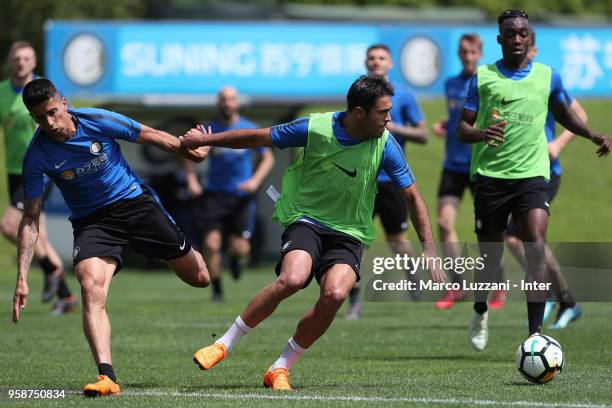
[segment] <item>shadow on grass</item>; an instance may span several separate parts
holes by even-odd
[[[500,359],[490,358],[490,356],[483,357],[483,355],[463,355],[443,356],[439,356],[422,355],[418,356],[386,356],[382,357],[370,358],[373,360],[394,362],[395,361],[472,361],[479,362],[477,361],[497,362],[504,363],[508,362],[508,359]],[[362,358],[353,357],[354,360],[362,360]]]

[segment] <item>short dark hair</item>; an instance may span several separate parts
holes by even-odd
[[[22,98],[25,105],[28,109],[30,109],[35,106],[59,95],[59,93],[53,83],[49,80],[45,78],[38,78],[28,83],[23,89]]]
[[[377,75],[362,75],[356,80],[352,84],[347,94],[347,109],[350,113],[354,108],[359,107],[363,108],[368,113],[378,98],[386,96],[394,96],[394,88],[384,77]]]
[[[370,51],[377,49],[381,49],[385,51],[390,55],[391,55],[391,53],[390,49],[386,44],[380,43],[375,43],[367,48],[366,55],[369,54]]]
[[[507,9],[502,12],[498,17],[498,24],[501,24],[505,19],[520,18],[529,19],[528,15],[524,10],[518,9]]]
[[[461,37],[459,42],[466,41],[469,43],[476,45],[481,51],[482,49],[482,41],[480,37],[477,33],[466,33],[461,36]]]

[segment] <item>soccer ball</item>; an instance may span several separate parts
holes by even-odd
[[[518,348],[516,355],[516,362],[518,370],[524,378],[533,383],[543,384],[548,382],[556,376],[557,372],[562,370],[564,362],[564,357],[562,349],[559,343],[551,337],[539,334],[535,334],[526,339]]]

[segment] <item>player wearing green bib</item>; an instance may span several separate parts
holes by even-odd
[[[35,52],[31,44],[24,41],[17,41],[12,44],[8,57],[10,72],[10,78],[0,82],[0,123],[4,139],[6,169],[8,177],[9,196],[10,204],[2,217],[1,228],[3,236],[13,243],[17,243],[18,227],[23,215],[24,203],[24,197],[22,181],[22,161],[23,157],[37,126],[29,113],[22,100],[22,91],[24,86],[36,77],[33,71],[36,65],[36,57]],[[52,310],[52,314],[60,314],[72,310],[76,305],[76,299],[69,290],[63,275],[63,265],[59,256],[47,238],[46,226],[44,214],[41,214],[39,239],[35,251],[35,256],[45,275],[45,284],[42,297],[43,302],[49,302],[57,293],[58,299]]]
[[[220,146],[234,148],[251,148],[260,146],[303,147],[295,163],[287,169],[283,178],[282,192],[274,215],[286,228],[282,236],[281,259],[276,268],[278,278],[259,292],[230,328],[217,342],[196,352],[194,359],[202,370],[209,369],[226,357],[237,341],[273,313],[281,301],[308,285],[314,276],[321,288],[319,298],[313,308],[305,313],[282,353],[265,374],[264,385],[275,390],[291,390],[289,371],[298,358],[326,331],[349,292],[358,279],[363,246],[373,241],[375,233],[372,216],[377,187],[376,180],[380,170],[384,169],[399,189],[407,203],[412,221],[427,256],[435,255],[428,213],[401,149],[385,127],[390,119],[392,87],[384,78],[363,76],[352,84],[347,96],[347,111],[316,114],[286,124],[264,129],[235,130],[212,135],[193,129],[182,138],[183,147],[190,148],[201,146]],[[440,270],[434,269],[430,271],[435,282],[444,281],[444,275]]]
[[[527,13],[520,10],[506,10],[498,17],[499,33],[497,39],[502,49],[503,58],[494,64],[480,67],[470,86],[458,128],[458,134],[461,141],[472,144],[471,174],[475,189],[474,203],[477,235],[482,255],[485,259],[485,269],[475,272],[475,281],[494,281],[501,265],[504,235],[510,213],[519,231],[519,236],[524,243],[528,268],[526,282],[549,282],[545,259],[545,242],[549,211],[547,188],[550,170],[545,130],[546,117],[549,109],[554,114],[556,121],[572,132],[589,139],[599,147],[597,154],[604,157],[610,150],[610,137],[592,132],[568,105],[564,97],[562,81],[558,73],[547,66],[529,61],[528,54],[532,39]],[[483,350],[488,340],[487,292],[477,293],[469,330],[469,340],[476,350]],[[547,291],[527,291],[527,306],[530,334],[540,333]]]

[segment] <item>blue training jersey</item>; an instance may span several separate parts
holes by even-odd
[[[392,122],[404,126],[408,124],[415,126],[424,120],[424,115],[413,92],[401,84],[395,82],[391,82],[394,88],[395,94],[392,98],[392,108],[390,114]],[[378,177],[378,182],[391,182],[392,180],[383,168]],[[403,152],[406,140],[402,137],[397,137],[396,140]]]
[[[127,164],[116,138],[134,142],[139,137],[141,130],[140,124],[120,114],[101,109],[91,108],[69,110],[76,127],[76,133],[69,139],[64,142],[52,140],[38,128],[24,156],[23,169],[24,197],[32,199],[43,195],[43,174],[49,176],[60,190],[71,213],[70,219],[78,219],[89,215],[101,208],[118,200],[132,198],[142,194],[139,178]]]
[[[469,174],[471,157],[471,146],[459,141],[457,135],[457,129],[472,76],[461,74],[451,77],[445,82],[445,92],[447,103],[447,108],[448,116],[446,129],[447,129],[444,169],[455,172]]]
[[[253,171],[253,153],[256,152],[262,154],[266,148],[248,149],[232,149],[220,147],[215,147],[211,149],[209,157],[209,169],[207,181],[205,189],[208,191],[219,192],[223,192],[239,196],[245,195],[246,193],[238,190],[238,186],[252,177]],[[213,133],[217,133],[230,130],[239,129],[254,129],[258,127],[255,124],[241,116],[239,121],[226,127],[217,120],[211,122],[211,128]]]

